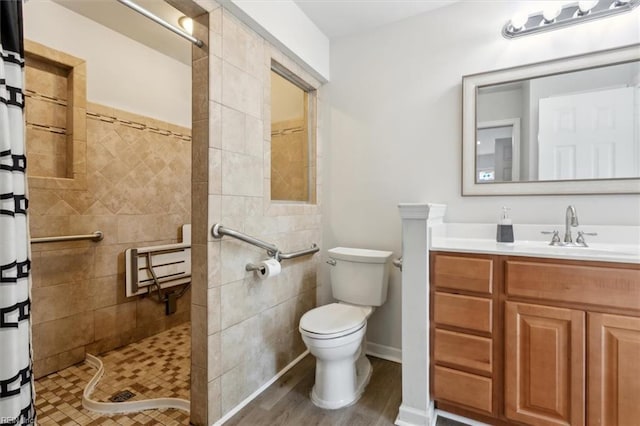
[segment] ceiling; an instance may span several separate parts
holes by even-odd
[[[452,4],[461,0],[293,0],[327,37],[334,39],[367,31]]]
[[[461,0],[293,0],[328,38],[334,39],[367,31],[454,3]],[[189,42],[114,0],[93,0],[89,1],[73,0],[52,0],[73,11],[190,66],[191,60],[191,50]],[[164,1],[156,0],[133,0],[139,5],[177,27],[177,19],[183,15]],[[259,0],[263,1],[278,1],[276,0]]]

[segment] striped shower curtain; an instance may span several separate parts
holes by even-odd
[[[0,425],[22,425],[35,423],[34,391],[32,376],[30,314],[29,238],[27,212],[25,157],[23,75],[24,57],[22,23],[22,0],[0,0],[0,236]]]

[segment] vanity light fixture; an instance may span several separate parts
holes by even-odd
[[[193,20],[190,18],[186,16],[182,16],[178,19],[178,23],[182,29],[183,28],[188,34],[193,34]]]
[[[515,14],[510,21],[505,24],[502,30],[503,37],[512,38],[560,28],[575,24],[603,18],[630,11],[640,5],[640,0],[593,0],[591,1],[581,1],[564,5],[559,2],[548,2],[544,10],[527,16],[522,13]]]

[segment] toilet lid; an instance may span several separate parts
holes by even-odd
[[[300,328],[312,333],[327,335],[342,333],[355,329],[360,328],[366,321],[372,311],[372,307],[357,306],[340,303],[333,303],[310,310],[301,317],[300,324]]]

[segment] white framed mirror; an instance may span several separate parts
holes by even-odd
[[[640,44],[615,49],[463,77],[463,117],[462,196],[496,195],[640,193]]]

